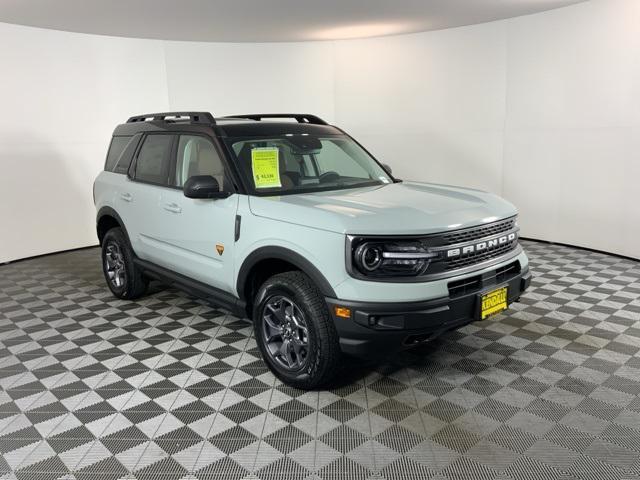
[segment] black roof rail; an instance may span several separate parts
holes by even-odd
[[[215,125],[215,120],[212,114],[208,112],[165,112],[163,113],[151,113],[134,116],[129,118],[126,123],[134,123],[148,121],[179,121],[188,118],[192,123],[211,124]],[[176,117],[172,119],[167,120],[167,117]]]
[[[249,119],[259,121],[268,118],[294,118],[299,123],[305,123],[321,125],[330,125],[325,121],[316,115],[308,114],[284,113],[267,113],[263,114],[254,114],[232,115],[227,116],[222,118],[228,118]]]

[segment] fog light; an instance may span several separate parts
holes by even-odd
[[[348,307],[335,306],[334,309],[335,315],[338,317],[345,318],[349,319],[351,316],[351,311]]]

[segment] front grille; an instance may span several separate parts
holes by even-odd
[[[490,240],[517,233],[516,217],[488,224],[443,234],[441,238],[445,252],[442,259],[445,272],[467,267],[499,257],[515,249],[517,245],[517,235],[505,242],[492,244]],[[468,252],[463,249],[468,245],[473,246],[478,243],[485,243],[485,248]],[[450,249],[459,249],[463,253],[449,257],[446,252]]]
[[[462,268],[495,258],[507,253],[515,248],[517,244],[517,240],[495,247],[486,249],[481,252],[476,252],[452,259],[447,259],[445,270],[452,270]]]
[[[475,240],[509,231],[515,227],[516,218],[513,217],[508,219],[493,223],[476,227],[472,227],[467,229],[447,233],[442,236],[445,244],[450,245],[461,243],[474,241]]]

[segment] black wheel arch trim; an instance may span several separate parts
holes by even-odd
[[[238,272],[236,288],[239,296],[242,300],[246,301],[244,292],[249,273],[255,265],[261,261],[273,259],[286,261],[310,277],[325,297],[336,298],[336,294],[331,285],[321,272],[308,260],[298,253],[285,247],[273,246],[265,246],[257,249],[247,256],[243,262]]]
[[[130,247],[131,245],[128,233],[123,221],[116,211],[112,207],[102,206],[98,212],[96,218],[96,232],[101,245],[100,233],[99,235],[98,227],[100,220],[106,216],[109,216],[115,219],[119,226],[123,231],[128,242]]]

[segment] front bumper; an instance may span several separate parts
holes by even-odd
[[[330,298],[326,299],[340,338],[340,346],[344,353],[360,357],[372,357],[385,355],[425,343],[448,331],[462,326],[478,319],[480,295],[501,286],[508,286],[507,300],[509,304],[517,300],[530,284],[531,276],[528,267],[521,269],[517,261],[507,269],[493,271],[459,281],[453,279],[449,284],[449,296],[425,301],[400,303],[386,302],[360,302],[344,301]],[[348,307],[351,311],[351,318],[344,318],[335,316],[335,306]]]

